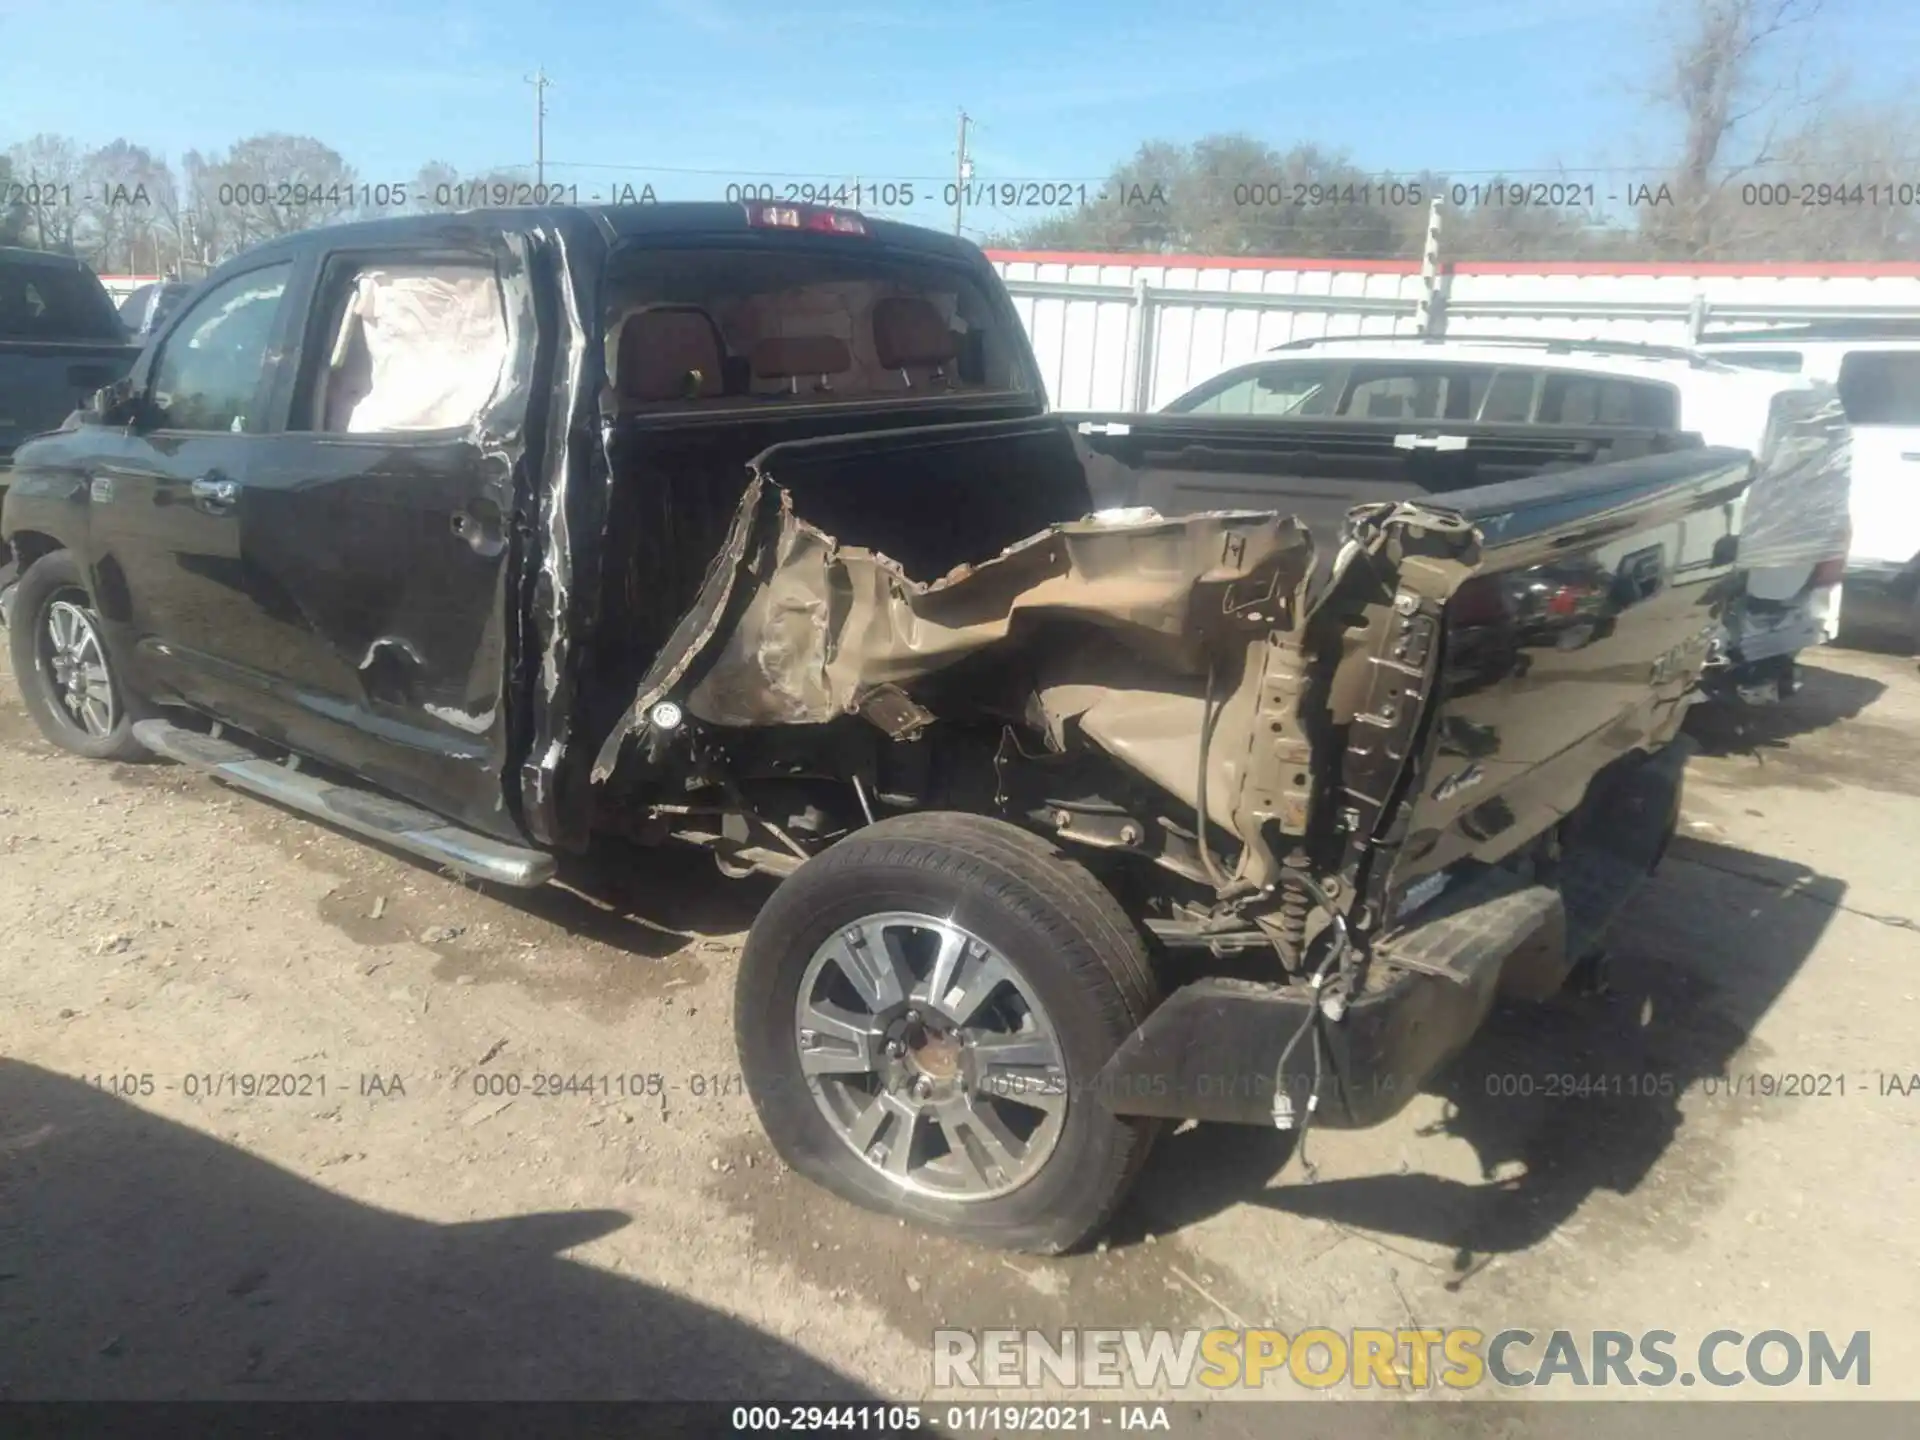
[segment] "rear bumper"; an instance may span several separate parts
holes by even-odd
[[[1528,883],[1504,871],[1490,871],[1444,895],[1413,925],[1384,937],[1374,945],[1372,969],[1381,975],[1338,1021],[1320,1021],[1325,1069],[1315,1124],[1350,1129],[1378,1124],[1402,1109],[1444,1063],[1466,1046],[1500,993],[1542,999],[1561,986],[1575,962],[1594,949],[1620,909],[1657,865],[1675,829],[1688,744],[1678,740],[1652,757],[1607,778],[1586,801],[1585,839],[1569,845],[1555,885]],[[1211,977],[1178,989],[1125,1041],[1095,1080],[1102,1101],[1115,1113],[1263,1125],[1273,1122],[1276,1073],[1284,1047],[1306,1020],[1313,1002],[1304,990]],[[1298,1114],[1314,1088],[1313,1049],[1303,1038],[1279,1080]],[[1396,956],[1421,969],[1394,969]]]

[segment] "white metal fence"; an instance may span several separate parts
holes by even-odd
[[[1549,335],[1682,344],[1710,329],[1821,319],[1911,319],[1920,324],[1920,264],[1751,265],[1462,264],[1441,273],[1430,296],[1418,262],[1207,259],[991,252],[1035,348],[1054,405],[1062,409],[1153,410],[1211,375],[1292,339],[1346,334],[1417,333],[1422,297],[1431,298],[1430,330],[1436,333]]]

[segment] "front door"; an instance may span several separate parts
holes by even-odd
[[[276,660],[276,738],[482,831],[519,839],[518,823],[505,807],[512,526],[537,336],[525,267],[510,241],[475,250],[470,226],[459,245],[343,251],[322,258],[298,351],[276,403],[284,428],[250,464],[239,541],[246,570],[272,578],[289,605]]]
[[[269,617],[285,605],[269,578],[249,571],[239,543],[246,481],[255,458],[274,443],[265,423],[284,329],[292,262],[280,261],[229,276],[200,297],[170,330],[145,373],[144,412],[126,431],[102,433],[102,452],[90,475],[92,580],[111,643],[141,694],[186,702],[243,727],[259,722],[274,661]]]

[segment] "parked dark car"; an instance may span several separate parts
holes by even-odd
[[[117,309],[122,324],[131,340],[142,341],[159,328],[193,290],[192,282],[177,280],[165,280],[140,286],[122,299]]]
[[[126,374],[138,352],[119,323],[110,298],[95,273],[76,258],[16,247],[0,247],[0,501],[8,488],[13,452],[23,440],[54,428],[101,387]],[[0,555],[0,625],[5,622],[18,572]]]
[[[1081,427],[1052,413],[1012,302],[978,248],[929,231],[806,206],[701,204],[476,212],[319,229],[262,245],[214,273],[93,413],[22,448],[0,532],[25,567],[10,645],[15,673],[42,733],[75,754],[116,759],[149,749],[398,849],[495,883],[533,887],[604,838],[708,847],[725,873],[781,876],[739,963],[734,1020],[744,1083],[777,1149],[800,1172],[860,1204],[1004,1247],[1061,1251],[1104,1227],[1165,1119],[1364,1126],[1394,1113],[1477,1028],[1497,994],[1552,994],[1659,858],[1674,826],[1683,756],[1676,738],[1729,585],[1730,517],[1750,471],[1746,452],[1691,446],[1555,469],[1561,450],[1507,446],[1501,479],[1440,494],[1404,490],[1405,453],[1378,423],[1323,419],[1301,437],[1195,418],[1137,455],[1123,425]],[[1108,488],[1152,491],[1169,468],[1287,470],[1325,502],[1304,520],[1263,509],[1094,513]]]

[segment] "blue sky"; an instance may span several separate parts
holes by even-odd
[[[984,0],[963,4],[749,0],[582,0],[554,9],[497,0],[461,5],[427,0],[0,0],[0,148],[48,130],[94,145],[122,136],[174,158],[268,130],[312,135],[336,147],[368,182],[406,181],[429,158],[469,173],[533,160],[533,92],[523,79],[539,65],[548,72],[547,178],[579,183],[583,199],[613,182],[651,183],[660,199],[716,197],[728,179],[912,180],[929,190],[952,177],[957,108],[970,111],[976,178],[1097,179],[1144,140],[1243,130],[1278,145],[1313,140],[1378,171],[1527,171],[1645,165],[1666,149],[1644,95],[1669,6],[1655,0],[1373,0],[1343,5],[1244,0]],[[1920,7],[1909,0],[1832,0],[1816,51],[1845,68],[1858,99],[1899,99],[1920,73]],[[944,211],[922,203],[910,218],[939,221]]]

